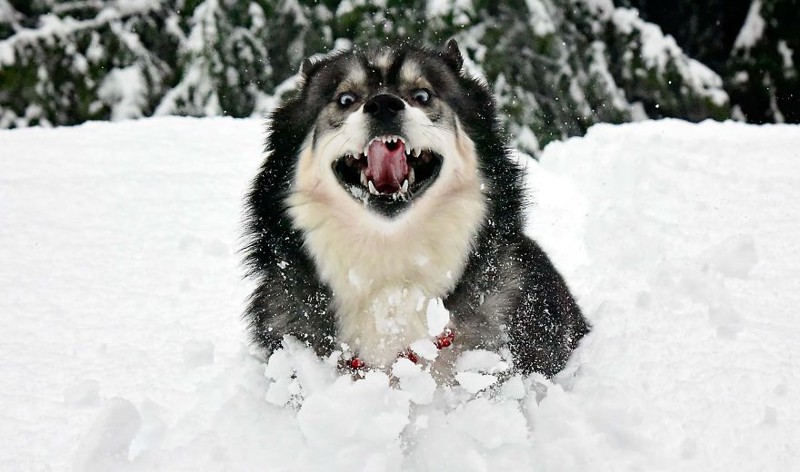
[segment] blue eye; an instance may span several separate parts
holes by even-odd
[[[412,96],[415,101],[421,104],[427,104],[431,97],[431,92],[426,89],[418,89],[412,92]]]
[[[348,92],[344,92],[338,95],[337,101],[340,107],[346,108],[352,105],[357,99],[356,95],[352,93]]]

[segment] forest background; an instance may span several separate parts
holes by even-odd
[[[451,37],[458,39],[471,72],[484,76],[495,90],[506,128],[517,148],[536,156],[548,142],[582,134],[595,122],[619,123],[650,118],[675,117],[692,121],[733,119],[755,123],[800,122],[800,5],[798,0],[502,0],[498,1],[466,0],[363,1],[353,0],[0,0],[0,128],[71,125],[90,120],[121,120],[155,115],[228,116],[241,117],[265,115],[280,97],[293,91],[299,65],[305,57],[352,45],[381,44],[410,38],[435,47]]]

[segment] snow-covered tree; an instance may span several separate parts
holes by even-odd
[[[174,63],[178,44],[170,33],[166,8],[156,2],[136,2],[135,6],[125,7],[124,1],[106,7],[106,2],[58,2],[54,0],[39,0],[32,2],[0,0],[0,112],[0,127],[73,124],[92,119],[120,119],[151,115],[175,75]]]
[[[800,41],[797,26],[800,21],[800,3],[796,0],[711,0],[700,2],[689,0],[666,2],[659,0],[617,0],[620,5],[636,7],[645,19],[659,24],[690,55],[706,64],[723,78],[736,116],[755,123],[776,122],[800,122],[800,59],[798,52]]]
[[[620,122],[647,117],[675,116],[693,120],[729,117],[728,101],[720,77],[689,57],[661,29],[639,18],[635,10],[615,7],[610,0],[411,0],[164,0],[118,1],[0,0],[0,127],[73,124],[92,119],[120,119],[161,114],[250,116],[262,114],[272,106],[275,96],[291,89],[292,79],[304,57],[351,44],[376,44],[410,39],[437,46],[450,36],[459,39],[470,70],[484,76],[494,86],[507,128],[520,148],[535,154],[548,141],[581,134],[592,124],[603,121]]]
[[[769,122],[800,122],[800,33],[798,29],[800,22],[800,3],[796,0],[753,0],[742,28],[736,39],[727,70],[728,87],[735,104],[747,120],[758,123]]]

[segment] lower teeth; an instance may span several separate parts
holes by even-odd
[[[410,180],[406,179],[408,180],[404,180],[403,184],[400,189],[390,194],[383,193],[378,191],[371,180],[367,181],[367,186],[370,193],[374,195],[391,195],[396,196],[403,195],[407,194],[410,184]]]

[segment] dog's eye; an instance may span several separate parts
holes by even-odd
[[[338,95],[337,102],[342,108],[346,108],[353,104],[357,99],[355,94],[348,92],[344,92]]]
[[[418,89],[412,92],[412,96],[415,101],[421,104],[427,104],[430,100],[431,96],[431,92],[426,89]]]

